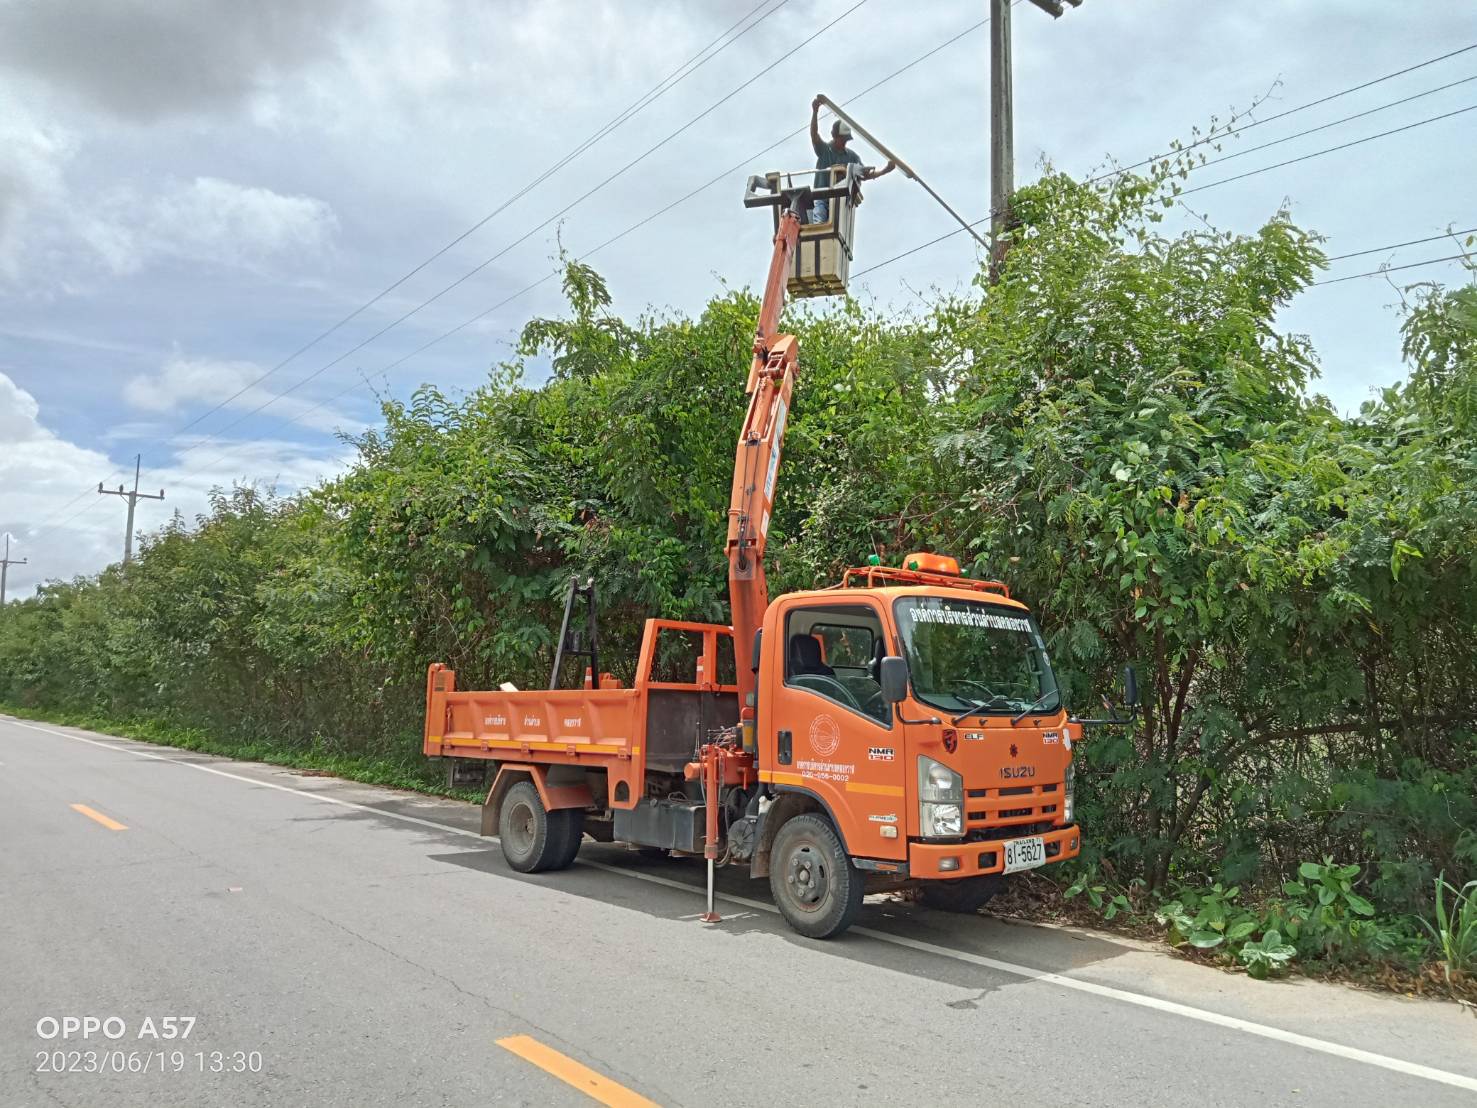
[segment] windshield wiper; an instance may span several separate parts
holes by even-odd
[[[1033,703],[1011,719],[1011,725],[1016,726],[1026,715],[1030,714],[1039,708],[1052,696],[1059,696],[1059,690],[1052,690],[1044,694]]]
[[[951,722],[956,724],[971,715],[980,714],[985,714],[986,709],[995,707],[999,701],[1009,699],[998,695],[987,701],[976,700],[971,702],[971,706],[963,712],[953,717]],[[951,694],[960,699],[968,699],[955,694]]]
[[[981,713],[987,705],[987,702],[981,701],[973,701],[971,706],[961,713],[951,718],[951,723],[956,725],[968,716]]]

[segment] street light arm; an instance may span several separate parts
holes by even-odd
[[[839,118],[843,120],[871,146],[890,160],[910,179],[915,181],[942,207],[953,217],[956,222],[982,246],[989,250],[990,244],[909,165],[845,112],[831,99],[822,94],[816,98]]]

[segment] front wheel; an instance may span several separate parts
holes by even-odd
[[[864,893],[863,875],[853,866],[835,829],[825,817],[815,814],[804,814],[793,818],[783,825],[776,836],[771,854],[770,885],[777,907],[792,929],[807,937],[821,939],[838,936],[851,925],[860,909]]]
[[[984,906],[1003,886],[1004,879],[996,874],[950,880],[939,880],[927,882],[921,886],[920,896],[923,903],[930,908],[957,913],[972,914]]]

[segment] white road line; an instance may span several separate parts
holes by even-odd
[[[1477,1092],[1477,1078],[1455,1073],[1199,1008],[914,939],[855,926],[849,931],[875,940],[993,970],[1206,1023],[1467,1090]],[[223,777],[393,819],[439,831],[482,840],[478,832],[317,793],[127,747],[108,743],[9,718],[7,723],[147,759],[167,762]],[[697,895],[702,890],[686,883],[599,862],[580,860],[577,864]],[[776,915],[779,910],[766,902],[720,893],[718,899]]]

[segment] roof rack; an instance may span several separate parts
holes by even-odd
[[[946,574],[882,566],[865,566],[846,569],[840,584],[831,587],[841,589],[857,587],[873,588],[878,587],[923,585],[979,592],[995,593],[1010,599],[1010,589],[1002,582],[994,580],[984,580]]]

